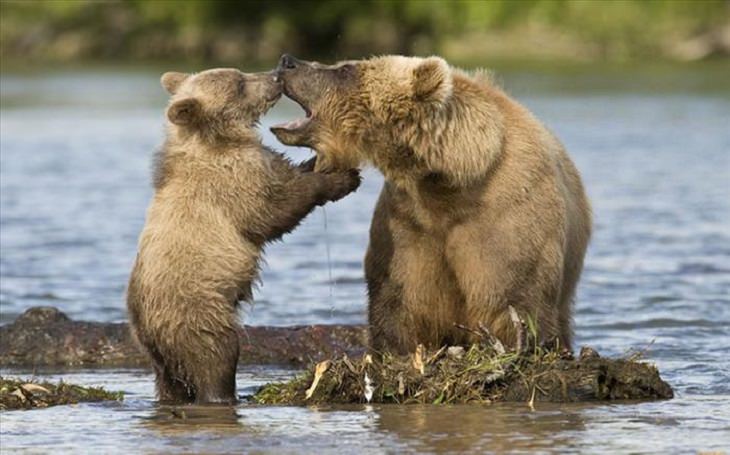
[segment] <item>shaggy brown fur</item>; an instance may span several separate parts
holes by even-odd
[[[293,166],[281,155],[264,147],[254,129],[256,120],[278,100],[281,91],[272,74],[246,74],[234,69],[216,69],[193,75],[166,72],[161,83],[173,95],[167,112],[169,123],[166,143],[158,157],[154,176],[155,194],[147,213],[146,224],[139,240],[139,250],[128,288],[128,308],[133,331],[150,356],[157,376],[157,389],[161,402],[235,402],[235,374],[239,351],[237,301],[250,300],[264,243],[278,238],[290,231],[316,206],[342,198],[360,185],[358,172],[317,173]]]
[[[308,118],[271,128],[282,142],[316,148],[318,168],[343,168],[369,161],[384,174],[386,181],[375,210],[365,266],[369,295],[369,319],[372,348],[379,350],[411,351],[419,342],[432,347],[473,341],[469,333],[455,328],[455,323],[473,327],[482,323],[505,342],[514,342],[515,333],[507,309],[510,304],[523,316],[535,319],[542,340],[558,339],[562,347],[571,347],[571,306],[591,231],[590,210],[579,175],[560,142],[526,109],[493,84],[485,72],[469,74],[449,66],[443,59],[388,56],[327,66],[317,63],[303,62],[285,54],[278,69],[286,94],[304,107]]]

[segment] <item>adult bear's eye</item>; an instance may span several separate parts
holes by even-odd
[[[350,64],[345,64],[341,66],[338,69],[340,73],[346,75],[350,75],[354,73],[354,69],[355,69],[354,65]]]

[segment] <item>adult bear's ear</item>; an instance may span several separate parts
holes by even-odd
[[[439,57],[427,57],[413,69],[412,78],[412,84],[414,97],[420,101],[428,101],[440,103],[444,103],[451,96],[453,89],[453,82],[451,69],[446,61]]]
[[[195,124],[202,116],[202,107],[199,101],[194,98],[186,98],[174,102],[167,108],[167,117],[171,123],[182,126],[189,126]]]
[[[161,80],[161,84],[165,89],[171,95],[175,94],[182,83],[184,81],[189,77],[189,74],[182,73],[178,72],[167,72],[162,75]]]

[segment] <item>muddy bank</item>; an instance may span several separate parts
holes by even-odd
[[[74,321],[54,307],[36,307],[29,309],[10,324],[0,327],[0,367],[80,366],[91,367],[133,367],[148,366],[147,359],[138,349],[131,337],[127,323],[109,323]],[[258,327],[246,326],[240,331],[241,352],[239,363],[244,364],[274,364],[302,366],[318,360],[343,354],[355,355],[363,353],[367,338],[366,328],[361,326],[325,325],[286,327]]]
[[[11,379],[0,377],[0,410],[8,410],[42,408],[59,405],[76,404],[83,402],[118,401],[123,400],[123,392],[110,392],[101,388],[80,386],[61,382],[57,384],[46,382],[39,382],[16,379]]]

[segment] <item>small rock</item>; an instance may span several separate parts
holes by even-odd
[[[22,322],[23,323],[32,323],[38,325],[61,321],[68,321],[70,320],[66,314],[54,307],[48,306],[42,306],[40,307],[33,307],[24,312],[21,316],[19,316],[15,322],[15,324]]]
[[[592,348],[587,346],[583,346],[580,351],[579,358],[580,361],[591,359],[595,359],[600,358],[600,356],[598,352]]]

